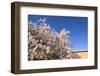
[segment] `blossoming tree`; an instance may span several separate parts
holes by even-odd
[[[41,19],[36,22],[34,22],[30,21],[28,24],[28,60],[47,60],[62,59],[73,59],[80,58],[79,56],[73,53],[73,48],[71,46],[69,36],[70,32],[68,30],[64,29],[63,29],[59,32],[56,31],[51,28],[49,24],[46,23],[46,18],[42,19]]]

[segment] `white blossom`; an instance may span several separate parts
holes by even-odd
[[[36,22],[32,22],[31,19],[28,24],[29,29],[28,30],[28,59],[31,60],[45,60],[60,59],[69,59],[76,58],[80,58],[80,57],[73,54],[72,51],[73,53],[73,48],[69,45],[71,45],[70,43],[69,34],[70,36],[70,31],[66,30],[65,28],[63,29],[59,32],[55,31],[57,30],[52,30],[55,28],[50,27],[50,25],[46,23],[46,18],[42,19],[43,18],[39,18],[41,19]]]

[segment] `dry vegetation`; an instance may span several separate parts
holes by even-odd
[[[69,34],[70,32],[64,29],[63,29],[59,32],[54,31],[46,22],[46,19],[41,19],[36,22],[32,22],[31,20],[28,24],[28,60],[46,60],[61,59],[72,59],[81,58],[78,55],[73,53],[74,50],[73,49],[71,46],[69,39]]]

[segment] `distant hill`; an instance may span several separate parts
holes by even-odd
[[[78,55],[82,58],[88,58],[88,51],[86,50],[82,50],[74,52],[73,53]]]

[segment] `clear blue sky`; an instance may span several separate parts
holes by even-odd
[[[70,31],[70,40],[72,45],[75,50],[89,49],[88,48],[88,17],[81,17],[67,16],[53,16],[39,15],[28,15],[28,21],[32,20],[30,21],[34,22],[40,19],[41,18],[45,18],[48,20],[46,22],[53,28],[58,32],[64,28]]]

